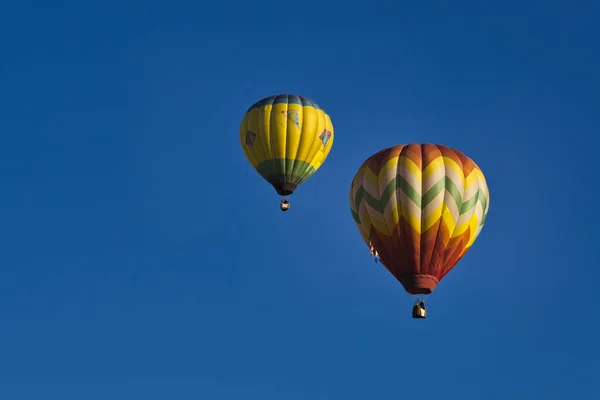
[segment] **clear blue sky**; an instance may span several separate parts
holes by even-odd
[[[0,396],[3,400],[240,399],[278,400],[467,399],[559,399],[598,398],[599,301],[594,289],[600,276],[598,244],[597,138],[600,128],[598,21],[598,1],[424,1],[370,2],[363,7],[320,2],[87,1],[5,2],[0,15]],[[427,321],[410,319],[413,300],[383,267],[372,262],[351,217],[348,204],[349,184],[361,161],[382,148],[408,142],[438,142],[460,149],[482,166],[491,190],[491,207],[486,226],[471,251],[431,296]],[[238,141],[239,122],[247,108],[261,97],[289,92],[313,98],[330,113],[335,129],[334,147],[325,165],[292,196],[292,212],[280,213],[276,192],[248,167]]]

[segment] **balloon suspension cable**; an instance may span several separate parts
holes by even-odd
[[[421,294],[419,298],[418,296],[417,302],[421,301],[425,304],[429,305],[429,301],[431,297],[432,293],[428,294]]]

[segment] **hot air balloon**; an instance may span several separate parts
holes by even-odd
[[[385,149],[373,155],[362,164],[352,182],[350,193],[350,207],[353,218],[364,241],[370,248],[372,257],[377,258],[411,295],[424,295],[432,293],[438,284],[470,249],[485,223],[489,207],[489,193],[485,178],[478,165],[459,151],[442,145],[424,144],[406,144]],[[413,308],[413,318],[426,318],[426,311],[424,301],[419,298]]]
[[[290,206],[287,196],[293,194],[297,187],[315,173],[324,162],[332,147],[334,132],[329,115],[315,102],[305,97],[293,95],[278,95],[262,99],[250,107],[243,118],[240,128],[240,140],[245,156],[256,171],[273,186],[282,199],[280,205],[281,211],[287,211]]]

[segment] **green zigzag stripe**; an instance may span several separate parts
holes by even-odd
[[[477,202],[480,202],[484,211],[487,205],[487,199],[485,194],[480,187],[476,194],[470,199],[464,202],[461,194],[455,183],[449,177],[444,177],[433,186],[420,198],[417,191],[401,176],[398,176],[388,184],[383,193],[380,200],[374,197],[361,184],[355,196],[355,208],[357,213],[363,200],[372,208],[378,212],[383,214],[385,206],[398,187],[421,209],[425,208],[443,189],[447,190],[451,195],[460,211],[460,215],[464,214],[469,211],[475,206]],[[355,221],[360,222],[357,218],[359,214],[356,214]]]
[[[487,204],[487,199],[484,192],[480,189],[479,189],[472,198],[464,202],[461,209],[461,214],[464,214],[475,206],[477,202],[480,202],[482,206],[483,211],[485,212]]]
[[[445,189],[449,192],[451,196],[454,200],[459,210],[461,209],[463,201],[462,195],[459,190],[455,183],[448,177],[444,177],[439,181],[424,194],[422,201],[423,201],[422,208],[424,208],[434,200],[437,195]]]

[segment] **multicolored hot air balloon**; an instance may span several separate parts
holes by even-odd
[[[447,273],[452,269],[471,247],[485,223],[489,207],[489,193],[485,178],[479,167],[461,152],[442,145],[424,144],[407,144],[385,149],[373,155],[362,164],[352,182],[350,193],[350,206],[353,218],[364,241],[370,246],[372,256],[379,257],[380,261],[411,295],[430,294]],[[424,303],[419,299],[413,310],[413,318],[426,318]]]
[[[305,97],[292,95],[277,95],[260,100],[249,108],[241,122],[240,131],[240,140],[245,156],[257,172],[274,187],[278,194],[284,197],[280,205],[282,211],[289,210],[289,202],[286,197],[294,193],[298,186],[316,172],[323,163],[330,152],[333,142],[334,131],[329,115],[315,102]]]

